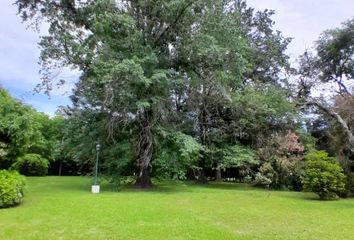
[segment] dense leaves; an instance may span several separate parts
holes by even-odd
[[[22,103],[16,99],[10,96],[6,90],[0,88],[0,168],[9,168],[13,162],[15,162],[17,158],[27,153],[34,153],[39,154],[51,161],[55,160],[55,152],[57,148],[60,130],[60,125],[64,119],[58,117],[51,119],[43,113],[39,113],[31,107]]]
[[[26,182],[25,178],[15,171],[0,170],[0,208],[4,208],[14,206],[20,204],[23,200],[25,190]]]
[[[195,170],[197,169],[197,164],[202,147],[194,138],[188,135],[184,134],[180,132],[173,132],[169,133],[165,133],[163,137],[164,141],[160,144],[160,148],[157,152],[157,155],[154,164],[156,171],[157,176],[164,178],[170,179],[174,179],[183,180],[187,178],[187,171],[192,169]]]
[[[45,158],[38,154],[25,154],[25,155],[18,158],[14,164],[12,164],[12,168],[18,171],[22,174],[28,176],[42,176],[46,175],[48,171],[49,161]]]
[[[302,180],[304,185],[304,188],[310,191],[317,193],[321,199],[334,199],[338,197],[345,189],[345,176],[342,169],[333,157],[329,157],[325,151],[314,151],[306,154],[306,164],[305,175]]]

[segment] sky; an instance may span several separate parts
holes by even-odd
[[[53,116],[58,106],[70,104],[68,96],[70,95],[70,85],[53,91],[50,98],[43,94],[34,94],[33,90],[40,81],[39,67],[38,63],[40,52],[37,46],[39,39],[38,33],[30,29],[27,29],[25,24],[21,23],[20,17],[16,15],[16,7],[12,5],[13,0],[1,0],[0,5],[0,85],[9,91],[12,95],[39,110]],[[275,15],[272,17],[275,22],[275,29],[281,31],[285,37],[290,37],[294,38],[287,51],[293,62],[301,54],[306,50],[310,48],[324,30],[339,27],[342,22],[354,17],[354,0],[248,0],[248,5],[258,10],[270,9],[275,10]],[[67,80],[69,83],[73,83],[77,77],[77,73],[68,71],[61,74],[60,78]]]

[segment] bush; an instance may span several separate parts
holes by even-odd
[[[259,150],[262,161],[263,159],[263,164],[259,169],[259,173],[263,176],[271,180],[270,188],[274,189],[293,190],[299,191],[302,190],[301,180],[301,176],[303,172],[304,166],[304,150],[305,148],[299,140],[297,134],[290,132],[284,135],[274,135],[270,138],[268,143],[264,147]]]
[[[254,184],[258,186],[262,186],[268,188],[269,188],[272,182],[273,181],[269,178],[265,176],[258,172],[255,176]]]
[[[15,171],[0,170],[0,208],[10,207],[13,206],[17,205],[21,203],[23,199],[26,182],[25,183],[25,178]]]
[[[27,154],[23,156],[18,158],[16,162],[12,165],[12,168],[27,176],[43,176],[47,174],[48,170],[49,163],[47,159],[38,154]]]
[[[336,199],[341,193],[345,191],[345,176],[343,170],[333,157],[329,157],[327,152],[323,151],[312,151],[306,155],[306,161],[305,176],[303,176],[302,181],[305,190],[313,191],[313,192],[317,193],[322,200],[328,199]]]

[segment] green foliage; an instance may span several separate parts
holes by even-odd
[[[329,157],[327,152],[323,151],[312,151],[306,155],[306,165],[305,174],[302,180],[305,189],[317,193],[321,199],[334,199],[338,197],[345,189],[345,175],[343,174],[343,170],[333,157]]]
[[[267,188],[269,188],[272,183],[273,174],[272,172],[264,173],[264,171],[263,170],[261,174],[261,172],[256,173],[255,178],[253,182],[255,185],[259,186],[263,186]]]
[[[105,150],[102,153],[101,161],[103,161],[102,165],[104,170],[104,174],[109,178],[110,182],[114,184],[116,189],[118,189],[123,185],[133,182],[132,177],[135,167],[135,156],[134,147],[132,143],[127,139],[123,139],[125,140],[117,141],[115,144],[111,145]]]
[[[353,69],[354,63],[354,18],[342,24],[344,25],[340,28],[325,31],[317,42],[317,52],[316,67],[319,71],[321,80],[328,82],[328,81],[332,81],[337,82],[339,86],[341,91],[345,92],[349,91],[344,84],[343,80],[346,79],[354,80],[354,73]]]
[[[287,92],[280,88],[280,87],[269,84],[261,84],[253,86],[248,86],[243,89],[236,92],[233,96],[233,101],[234,121],[231,126],[230,126],[236,136],[243,141],[252,142],[263,144],[267,143],[269,138],[274,131],[274,130],[278,131],[282,129],[289,129],[291,123],[292,123],[296,113],[295,105],[288,101],[287,96]]]
[[[156,173],[157,177],[170,179],[181,180],[186,179],[186,174],[188,169],[196,168],[197,161],[199,158],[202,147],[194,138],[181,132],[173,132],[167,133],[165,132],[163,137],[164,139],[161,144],[160,149],[157,153],[154,162],[154,166],[156,169]]]
[[[239,144],[235,144],[228,146],[224,146],[220,148],[212,149],[213,150],[210,154],[216,166],[216,170],[226,170],[230,168],[237,168],[239,176],[243,178],[252,178],[254,174],[252,168],[255,168],[260,162],[257,152],[249,147]]]
[[[29,107],[22,104],[17,100],[11,97],[6,90],[0,88],[0,114],[1,118],[0,125],[0,140],[2,143],[2,151],[7,152],[5,156],[0,157],[0,167],[5,168],[11,164],[11,160],[24,153],[29,149],[34,142],[37,142],[40,133],[38,129],[38,125],[33,121],[35,111]]]
[[[1,159],[1,158],[5,157],[7,155],[6,144],[2,142],[0,142],[0,161]]]
[[[350,172],[351,173],[345,173],[346,177],[345,187],[345,191],[342,192],[340,196],[341,197],[346,197],[351,196],[354,192],[354,173]]]
[[[35,153],[40,155],[46,158],[50,161],[54,161],[58,157],[56,154],[59,147],[60,140],[62,139],[62,133],[64,121],[64,118],[60,116],[52,117],[54,118],[49,118],[46,114],[42,113],[36,113],[33,120],[38,124],[38,129],[39,133],[38,141],[34,142],[31,147],[26,151],[30,153]]]
[[[0,170],[0,208],[4,208],[14,206],[20,204],[23,200],[25,190],[26,182],[25,178],[15,171]]]
[[[299,136],[300,141],[304,146],[305,153],[306,152],[310,152],[314,150],[315,150],[316,143],[316,139],[312,136],[312,134],[308,132],[303,129],[299,129],[296,131]]]
[[[23,156],[19,157],[16,161],[12,166],[12,168],[27,176],[44,176],[46,175],[48,171],[49,161],[45,158],[38,154],[26,154]]]
[[[235,167],[235,168],[242,167],[250,167],[255,166],[260,163],[259,162],[259,158],[257,154],[257,152],[250,148],[239,144],[234,145],[230,146],[220,149],[218,153],[221,155],[221,161],[218,166],[222,169],[230,168]]]
[[[83,174],[92,173],[96,154],[96,145],[98,142],[102,145],[101,158],[101,164],[103,159],[111,160],[110,158],[113,154],[106,153],[111,147],[111,145],[107,144],[103,139],[111,140],[111,136],[106,135],[105,127],[103,119],[104,115],[90,109],[84,109],[80,111],[70,112],[70,117],[64,120],[60,128],[61,129],[58,147],[56,155],[58,156],[57,159],[65,164],[72,166],[72,171],[77,174]],[[121,132],[117,130],[114,134],[119,135]],[[115,151],[114,146],[116,145],[112,145],[112,151]],[[113,157],[117,159],[118,155]],[[120,142],[118,138],[116,142]]]
[[[50,160],[54,160],[60,131],[59,124],[62,120],[59,116],[51,119],[43,113],[38,112],[31,107],[24,104],[9,95],[8,92],[0,87],[0,114],[1,118],[0,125],[0,168],[9,168],[13,162],[14,159],[27,153],[34,153],[39,154]]]

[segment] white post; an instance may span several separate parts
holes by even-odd
[[[94,193],[99,193],[100,191],[100,185],[92,185],[91,192]]]

